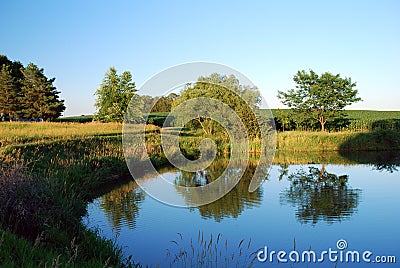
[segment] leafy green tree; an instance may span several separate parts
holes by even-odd
[[[143,105],[142,109],[144,110],[142,111],[150,111],[153,106],[154,102],[157,101],[157,98],[154,98],[148,95],[138,95],[138,97],[141,101]]]
[[[291,121],[290,113],[289,113],[286,111],[282,111],[282,110],[278,108],[277,110],[276,119],[277,123],[279,123],[281,127],[283,132],[287,129],[289,128]]]
[[[247,86],[240,85],[239,80],[233,75],[228,76],[215,73],[207,77],[199,77],[197,82],[193,85],[187,85],[186,89],[180,95],[173,104],[173,108],[186,101],[191,99],[200,97],[218,100],[232,108],[242,121],[247,131],[248,136],[252,139],[260,137],[260,130],[255,113],[253,111],[258,110],[258,105],[261,99],[259,92],[256,88],[251,88]],[[192,120],[193,126],[203,129],[204,133],[211,135],[218,133],[223,135],[225,132],[222,126],[217,122],[206,116],[200,116],[200,115],[196,120]]]
[[[153,107],[152,112],[169,112],[171,111],[173,102],[178,98],[178,95],[174,93],[171,93],[167,96],[163,96],[154,100],[155,102],[154,106]]]
[[[125,71],[120,75],[117,74],[117,70],[113,67],[109,67],[111,68],[106,72],[100,88],[96,90],[95,94],[97,97],[95,104],[97,110],[95,116],[95,120],[98,120],[106,122],[122,122],[129,103],[137,90],[135,84],[132,80],[132,76],[129,71]],[[140,108],[130,107],[132,111],[140,110]],[[131,118],[132,116],[128,116]]]
[[[341,78],[339,74],[334,75],[328,72],[323,73],[320,76],[311,70],[308,73],[303,70],[297,72],[293,79],[296,84],[296,89],[291,89],[287,92],[278,91],[278,98],[282,100],[282,103],[293,109],[297,114],[304,114],[305,117],[319,122],[322,131],[325,131],[325,125],[327,121],[335,118],[344,116],[343,110],[346,106],[356,102],[361,101],[361,98],[357,97],[358,91],[353,88],[357,85],[351,81],[351,78]]]
[[[44,70],[39,68],[31,62],[27,67],[22,70],[23,78],[21,85],[21,93],[22,91],[21,104],[23,107],[21,111],[23,117],[27,119],[42,119],[43,121],[52,120],[60,116],[65,109],[64,100],[60,100],[59,97],[60,93],[53,84],[56,78],[48,79],[44,74]]]

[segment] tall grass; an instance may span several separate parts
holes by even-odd
[[[124,259],[121,249],[114,242],[103,239],[95,232],[87,230],[82,224],[80,220],[85,213],[88,200],[108,190],[103,186],[130,178],[124,161],[121,143],[121,124],[77,124],[43,123],[3,123],[0,130],[0,139],[2,143],[0,154],[0,164],[2,168],[0,174],[0,230],[8,240],[3,239],[0,256],[4,252],[12,252],[8,257],[0,257],[0,266],[35,267],[39,266],[70,267],[133,266],[133,263]]]
[[[58,139],[72,139],[83,138],[93,136],[97,136],[120,135],[122,132],[122,124],[118,123],[107,123],[109,124],[95,123],[82,124],[76,123],[24,123],[14,122],[10,123],[0,122],[0,147],[4,147],[10,145],[15,145],[33,142],[37,143],[41,142],[57,140]]]
[[[349,131],[341,132],[334,132],[330,133],[326,132],[302,131],[287,131],[278,133],[277,138],[277,150],[282,151],[292,151],[296,152],[317,151],[363,151],[400,150],[400,136],[399,132],[387,130],[379,130],[381,131],[369,132],[353,132]]]
[[[251,267],[256,259],[257,251],[252,251],[251,246],[251,239],[247,240],[243,239],[234,243],[222,238],[221,232],[213,236],[212,232],[210,236],[206,236],[203,231],[199,231],[197,238],[190,238],[190,240],[185,240],[183,234],[179,233],[177,239],[171,241],[171,248],[166,250],[166,257],[169,262],[171,267]]]
[[[0,185],[2,190],[0,194],[0,267],[77,267],[134,266],[123,257],[122,250],[112,241],[101,238],[97,232],[87,230],[80,221],[80,216],[85,210],[86,204],[78,197],[66,199],[47,179],[31,173],[23,163],[11,163],[1,162],[2,168],[0,174]]]

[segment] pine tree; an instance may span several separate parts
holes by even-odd
[[[13,76],[9,65],[3,64],[0,71],[0,113],[3,118],[7,115],[10,122],[14,118],[18,118],[20,109],[20,96],[16,80]]]
[[[55,78],[49,79],[43,74],[44,70],[39,68],[31,62],[26,68],[22,70],[23,76],[22,85],[21,89],[23,94],[22,101],[21,101],[24,107],[22,111],[23,117],[29,119],[42,119],[43,121],[52,120],[60,116],[63,111],[65,110],[64,101],[59,99],[59,93],[53,85]]]

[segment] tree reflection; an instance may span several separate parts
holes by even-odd
[[[315,224],[321,220],[331,223],[349,218],[356,210],[360,200],[360,194],[361,190],[357,189],[352,189],[347,186],[348,180],[348,175],[343,175],[339,176],[335,174],[326,172],[324,164],[321,169],[314,167],[309,167],[308,173],[301,169],[287,177],[290,182],[290,187],[281,194],[281,204],[291,204],[297,208],[296,216],[301,223],[310,223]]]
[[[136,219],[138,215],[139,209],[139,205],[144,199],[144,192],[138,187],[137,183],[131,181],[131,182],[116,189],[101,197],[100,200],[100,206],[103,210],[109,222],[118,233],[121,228],[121,224],[126,224],[130,229],[134,228],[136,223]]]
[[[373,169],[382,172],[390,172],[388,173],[398,172],[400,167],[400,152],[398,151],[356,151],[352,152],[344,151],[340,151],[339,154],[349,160],[353,162],[364,164],[368,164],[373,166]]]
[[[398,152],[386,152],[379,155],[377,156],[375,161],[374,168],[375,169],[379,171],[385,171],[390,173],[397,172],[399,167],[400,167],[400,153]]]
[[[231,217],[236,218],[243,212],[245,208],[250,208],[261,204],[262,194],[261,188],[259,188],[253,192],[249,192],[249,187],[254,173],[257,167],[257,161],[249,161],[249,162],[243,176],[235,187],[227,194],[221,198],[209,204],[198,207],[201,216],[205,218],[213,218],[218,222],[227,217]],[[211,182],[218,178],[224,171],[228,167],[229,159],[222,158],[214,160],[212,164],[205,170],[194,172],[182,172],[176,177],[175,184],[189,187],[202,186]],[[236,172],[234,169],[227,172]]]

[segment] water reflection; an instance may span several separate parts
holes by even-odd
[[[135,228],[136,221],[139,211],[139,207],[140,203],[144,200],[145,194],[138,186],[135,182],[131,182],[118,188],[113,190],[109,193],[100,197],[100,206],[104,212],[107,218],[108,222],[112,225],[118,235],[122,225],[126,225],[131,229]]]
[[[349,218],[356,212],[360,201],[361,189],[353,189],[348,185],[349,175],[339,175],[328,172],[323,165],[319,168],[313,166],[307,167],[306,171],[302,169],[290,174],[290,164],[281,164],[276,167],[279,173],[276,179],[280,181],[287,179],[290,183],[289,187],[280,194],[280,205],[293,205],[296,209],[296,216],[300,223],[316,224],[320,221],[331,223]],[[201,217],[213,219],[218,222],[226,218],[238,218],[245,209],[260,206],[263,198],[262,187],[253,192],[248,191],[251,180],[257,165],[257,161],[249,161],[244,175],[237,185],[224,197],[212,203],[192,209],[192,211],[198,210]],[[132,182],[114,190],[100,198],[100,205],[110,223],[117,231],[124,225],[134,229],[139,211],[140,203],[144,200],[145,194],[136,183]],[[178,171],[171,167],[165,167],[157,172],[161,174],[170,173],[173,177],[172,181],[175,185],[188,186],[203,186],[212,182],[224,172],[230,160],[226,158],[216,158],[207,169],[195,172]],[[375,153],[364,152],[360,154],[356,153],[346,155],[345,160],[371,164],[374,170],[391,173],[398,172],[400,165],[400,156],[399,152]],[[155,174],[147,173],[142,176],[150,182],[159,179]],[[233,168],[224,179],[229,180],[229,175],[239,171]],[[184,192],[180,192],[183,198],[198,198],[195,196],[187,196]],[[265,170],[265,179],[267,175]]]
[[[362,164],[368,164],[372,165],[374,170],[383,171],[391,173],[399,171],[400,165],[400,151],[382,151],[378,152],[372,151],[358,151],[354,152],[339,152],[339,154],[347,160]]]
[[[376,159],[375,163],[374,168],[379,171],[385,171],[390,173],[397,172],[399,167],[400,167],[400,153],[398,152],[387,152],[387,153],[379,155],[378,159]]]
[[[248,164],[243,176],[236,186],[227,194],[221,198],[209,204],[201,206],[197,208],[203,218],[212,218],[219,223],[223,218],[230,217],[237,218],[245,209],[260,205],[262,200],[262,189],[259,188],[253,192],[249,192],[249,187],[254,173],[257,167],[257,161],[250,161]],[[176,178],[175,183],[187,186],[195,186],[204,185],[205,183],[209,183],[217,178],[221,175],[228,165],[229,159],[222,158],[216,160],[205,170],[193,173],[189,172],[181,172]],[[234,169],[230,172],[236,172]]]
[[[355,212],[360,201],[361,189],[351,189],[348,185],[349,175],[338,175],[327,172],[324,165],[320,169],[316,167],[310,166],[308,172],[301,169],[289,175],[290,186],[281,195],[280,200],[281,204],[291,204],[297,208],[296,213],[297,219],[302,223],[309,223],[316,224],[321,220],[330,223],[347,219]]]

